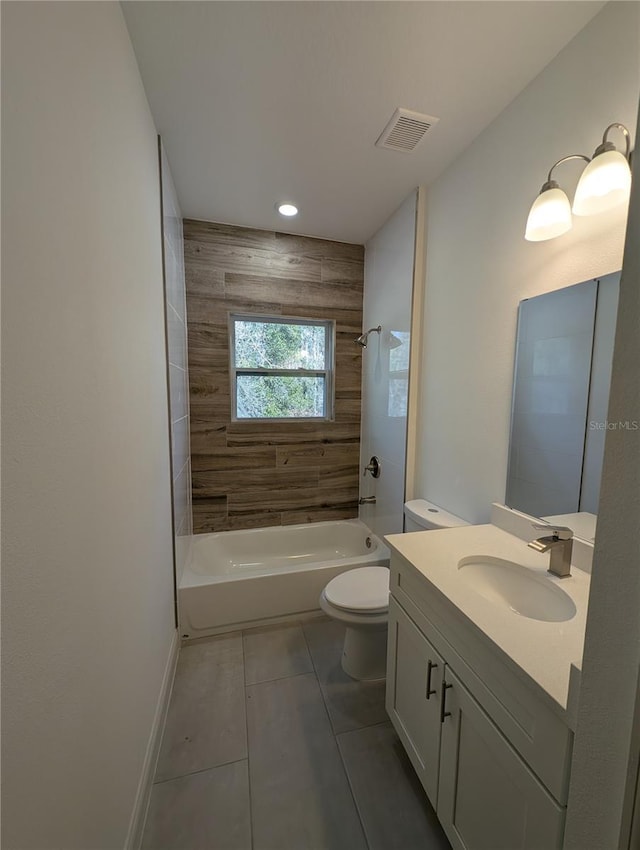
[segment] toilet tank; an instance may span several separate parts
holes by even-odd
[[[448,512],[436,505],[423,499],[413,499],[404,504],[405,532],[442,529],[470,525],[465,520],[453,514]]]

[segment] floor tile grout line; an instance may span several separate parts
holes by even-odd
[[[329,722],[330,727],[347,782],[356,813],[361,826],[362,832],[366,846],[370,850],[370,845],[366,830],[348,772],[339,744],[338,740],[327,704],[325,696],[315,664],[304,627],[302,627],[303,636],[310,656],[321,696]]]
[[[319,688],[323,702],[329,721],[331,730],[335,739],[336,733],[327,702],[324,691],[313,656],[307,636],[303,624],[302,627],[302,631],[304,639],[311,661],[313,669]]]
[[[360,726],[350,729],[343,730],[342,732],[336,733],[336,738],[355,733],[359,732],[365,729],[371,729],[375,728],[379,726],[383,726],[391,724],[391,720],[389,719],[378,722]]]
[[[251,781],[249,729],[248,722],[248,705],[246,675],[246,663],[244,643],[244,631],[241,636],[243,667],[243,690],[245,713],[245,727],[247,759],[247,774],[249,805],[250,846],[253,850],[254,843],[253,811]]]
[[[303,637],[312,666],[312,672],[314,673],[321,695],[333,735],[335,736],[335,732],[333,730],[333,726],[324,695],[320,682],[320,678],[315,664],[305,630],[303,625],[301,623],[301,628]]]
[[[270,683],[303,676],[313,674],[320,690],[319,681],[315,669],[304,630],[301,622],[295,623],[300,627],[305,645],[312,665],[312,670],[305,672],[254,683],[247,684],[246,679],[246,665],[244,678],[245,716],[247,743],[247,756],[250,815],[251,841],[251,850],[253,850],[254,844],[253,800],[251,786],[251,774],[250,767],[251,753],[248,724],[248,688]],[[242,636],[243,664],[245,659],[244,650],[244,630]]]
[[[312,668],[311,670],[302,671],[282,676],[278,676],[268,679],[255,682],[248,682],[246,678],[246,663],[245,666],[244,683],[247,688],[255,685],[259,685],[282,680],[287,678],[291,678],[315,672],[313,662],[304,631],[304,629],[301,621],[294,621],[285,625],[299,628],[302,634]],[[243,658],[244,660],[244,642],[245,630],[242,631]],[[276,629],[277,625],[269,628]]]
[[[164,779],[154,781],[152,786],[156,786],[188,777],[220,768],[246,761],[248,761],[247,757],[239,759],[235,759],[205,767],[197,770],[191,771]]]
[[[336,744],[340,758],[347,781],[362,830],[367,848],[371,848],[369,837],[357,798],[345,760],[337,736],[336,737]]]
[[[329,710],[325,693],[324,686],[319,676],[307,638],[306,634],[303,626],[303,633],[311,659],[324,703],[330,722],[333,735],[337,740],[338,735],[345,734],[349,732],[356,731],[360,729],[369,728],[389,722],[388,714],[386,719],[377,723],[361,725],[352,729],[343,730],[342,732],[337,732],[335,728],[331,714]]]
[[[281,681],[292,678],[295,678],[306,675],[313,674],[315,675],[315,669],[305,671],[291,674],[286,676],[282,676],[257,682],[245,683],[245,689],[251,687],[258,687],[262,685]]]

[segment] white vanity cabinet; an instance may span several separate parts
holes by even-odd
[[[386,708],[417,774],[433,805],[437,798],[440,751],[440,711],[445,662],[416,626],[391,597],[390,601],[388,643],[388,666]]]
[[[442,724],[440,764],[437,805],[437,813],[454,850],[554,850],[562,846],[565,811],[550,795],[451,670],[447,667],[445,671],[446,695],[446,714]]]
[[[386,705],[391,720],[455,850],[559,850],[562,845],[573,734],[543,702],[537,705],[511,671],[493,659],[489,648],[477,649],[464,621],[452,622],[450,614],[417,577],[411,565],[397,554],[392,554]]]

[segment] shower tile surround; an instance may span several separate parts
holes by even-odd
[[[170,420],[172,444],[172,466],[173,504],[176,562],[176,578],[179,583],[185,565],[189,560],[192,535],[191,480],[189,433],[189,421],[186,302],[183,250],[182,217],[166,156],[160,143],[160,158],[163,216],[163,243],[166,309]]]
[[[364,246],[191,220],[183,221],[187,301],[193,514],[193,532],[198,533],[353,518],[358,514],[361,374],[362,354],[352,341],[362,330]],[[329,422],[231,421],[228,333],[228,314],[232,311],[336,320],[335,375],[335,420]]]

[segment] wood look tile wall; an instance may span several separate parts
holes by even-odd
[[[361,369],[362,352],[352,341],[362,330],[364,250],[362,246],[198,221],[184,220],[184,248],[187,301],[193,509],[194,533],[350,518],[358,516]],[[229,378],[228,313],[245,312],[336,320],[335,422],[232,422]]]

